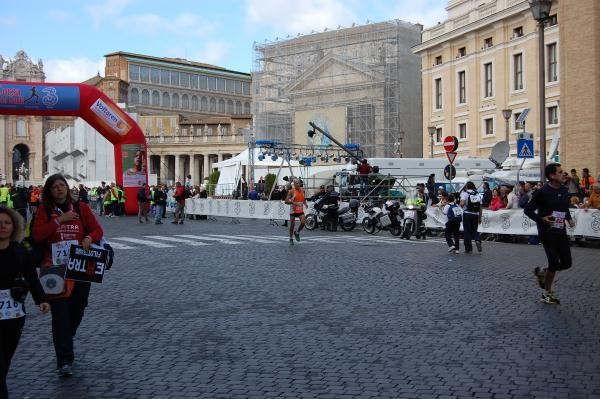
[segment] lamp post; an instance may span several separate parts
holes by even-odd
[[[509,140],[509,121],[511,117],[512,113],[512,110],[510,109],[503,109],[502,112],[502,114],[506,122],[505,140],[506,140],[509,145],[510,145]]]
[[[402,158],[403,158],[403,150],[402,146],[403,140],[405,136],[405,132],[404,131],[400,131],[398,135],[399,143],[399,157]]]
[[[430,158],[432,158],[434,157],[434,153],[433,148],[434,150],[434,145],[433,136],[435,135],[436,131],[436,127],[434,126],[430,126],[427,128],[430,136]]]
[[[534,18],[538,23],[538,52],[539,58],[538,62],[539,80],[539,107],[540,135],[540,179],[544,180],[544,172],[546,164],[546,135],[545,112],[545,51],[544,34],[545,22],[549,17],[552,0],[529,0],[529,4]]]

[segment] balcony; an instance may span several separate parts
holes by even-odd
[[[213,135],[209,136],[203,135],[199,136],[193,135],[195,136],[147,136],[148,144],[161,145],[161,144],[174,145],[205,145],[224,144],[247,145],[243,135]]]

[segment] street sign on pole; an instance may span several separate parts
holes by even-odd
[[[451,180],[450,181],[454,179],[456,175],[456,169],[452,164],[448,165],[444,168],[444,176],[447,180]]]
[[[458,139],[454,136],[447,136],[444,138],[443,145],[446,152],[455,152],[458,147]]]
[[[454,164],[453,163],[457,155],[457,152],[447,152],[446,154],[450,164]]]
[[[534,142],[533,140],[523,139],[518,139],[517,142],[517,158],[521,159],[530,158],[534,158]]]

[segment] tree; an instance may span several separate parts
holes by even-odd
[[[220,172],[218,170],[214,170],[216,171],[211,172],[209,176],[207,185],[206,190],[207,188],[207,194],[210,196],[214,195],[216,185],[218,181],[220,176]]]
[[[270,193],[273,186],[275,182],[276,176],[275,174],[270,173],[266,175],[264,179],[265,181],[265,194],[267,197]]]

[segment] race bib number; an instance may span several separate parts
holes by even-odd
[[[17,301],[13,299],[10,293],[10,290],[6,289],[7,290],[0,290],[0,320],[7,320],[19,318],[25,316],[25,314],[22,303]]]
[[[66,240],[68,241],[63,241],[52,244],[52,264],[55,266],[59,266],[66,265],[68,262],[70,251],[71,245],[77,245],[79,241],[75,240]]]
[[[303,202],[294,202],[292,205],[292,212],[295,213],[302,213],[304,210]]]
[[[552,228],[559,229],[564,229],[565,227],[565,221],[566,213],[564,212],[553,211],[552,215],[554,218],[554,220],[552,224]]]

